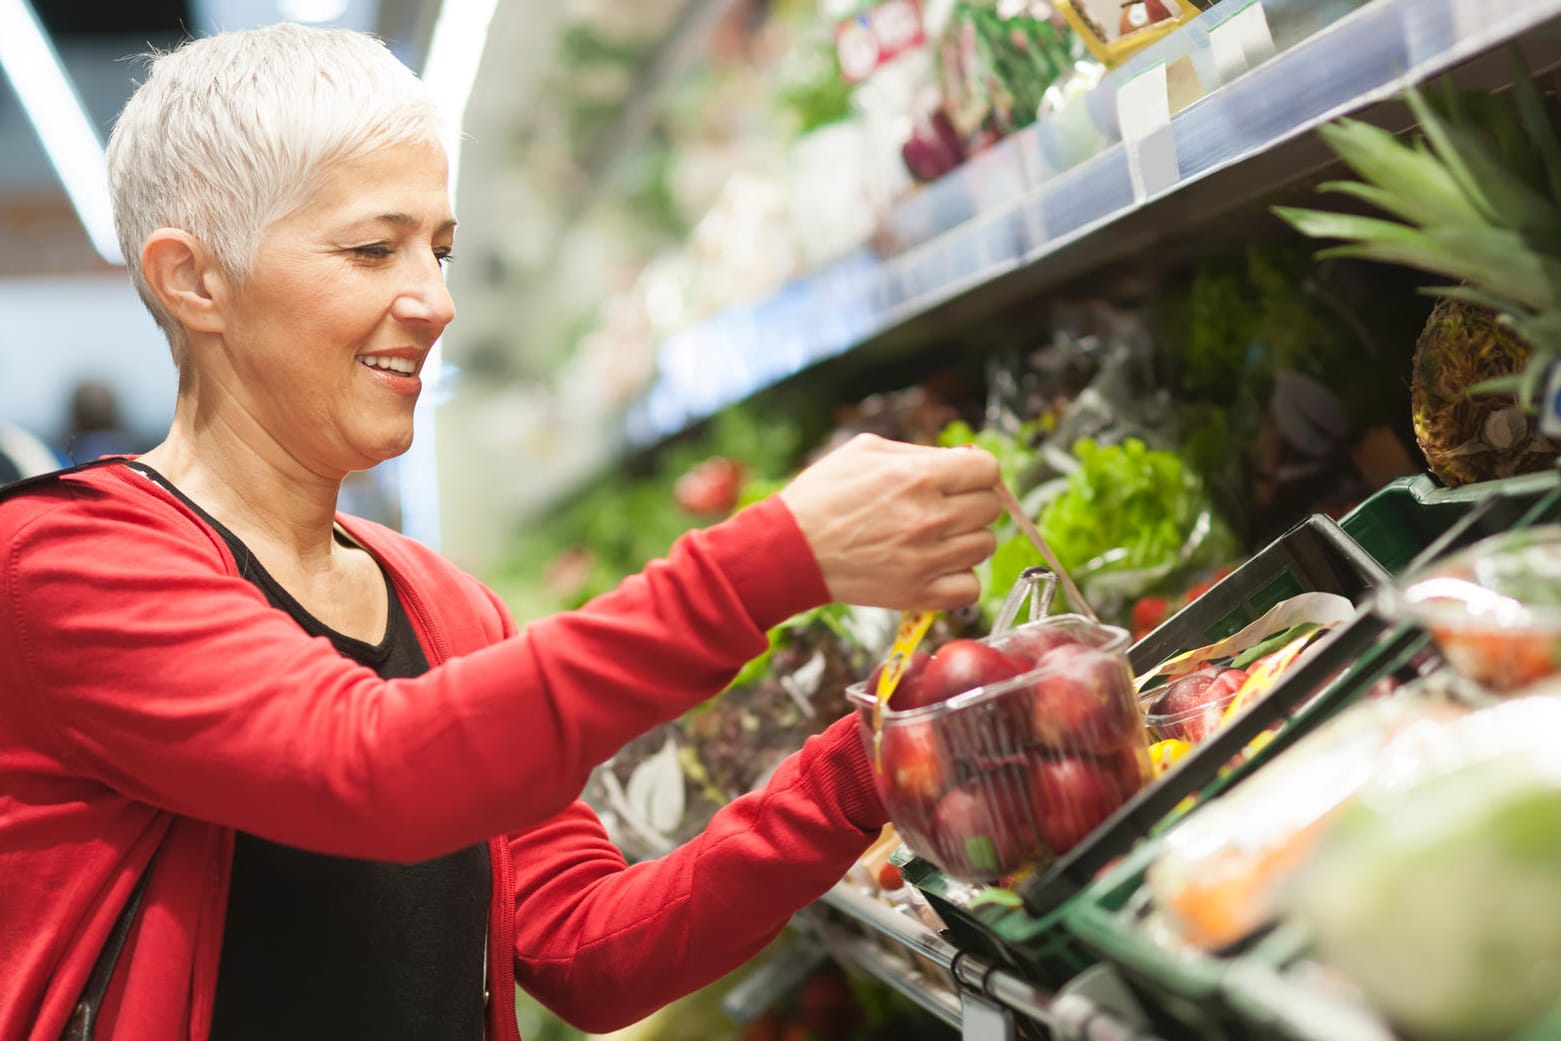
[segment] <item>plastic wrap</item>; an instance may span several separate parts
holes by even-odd
[[[1419,726],[1437,726],[1461,713],[1463,709],[1439,699],[1398,697],[1358,704],[1307,737],[1241,785],[1183,821],[1167,835],[1161,853],[1146,873],[1153,904],[1176,939],[1203,948],[1221,948],[1245,938],[1275,917],[1283,891],[1315,845],[1325,825],[1371,778],[1386,747]]]
[[[698,834],[722,805],[762,784],[782,759],[799,749],[805,740],[851,711],[843,693],[848,685],[862,678],[870,666],[874,634],[860,633],[852,640],[818,617],[776,635],[777,647],[721,696],[633,740],[593,773],[584,796],[604,821],[614,842],[632,858],[658,857]]]
[[[1494,536],[1407,575],[1387,591],[1383,609],[1425,627],[1456,670],[1495,691],[1508,693],[1561,670],[1561,525],[1545,525]]]

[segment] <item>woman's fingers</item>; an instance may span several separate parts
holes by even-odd
[[[1003,515],[1003,506],[1000,497],[989,488],[944,496],[948,513],[947,532],[951,535],[988,527]]]
[[[957,448],[942,450],[928,459],[927,465],[940,489],[948,495],[987,490],[995,488],[1000,476],[999,464],[989,452],[974,446],[961,446]]]
[[[997,461],[986,451],[970,447],[945,449],[905,445],[866,435],[851,440],[798,475],[781,493],[815,555],[833,599],[848,603],[899,608],[939,608],[970,603],[980,592],[973,575],[964,574],[992,552],[992,536],[984,529],[1002,513],[994,488],[998,475]]]

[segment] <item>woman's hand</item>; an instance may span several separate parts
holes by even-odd
[[[1003,511],[995,491],[1000,469],[992,454],[974,447],[938,448],[915,446],[864,434],[852,439],[798,475],[780,494],[812,548],[832,598],[838,602],[901,609],[952,609],[976,601],[981,590],[972,569],[994,551],[996,539],[988,527]]]

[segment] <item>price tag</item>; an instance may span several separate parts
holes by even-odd
[[[961,1041],[1013,1041],[1016,1037],[1016,1027],[1013,1013],[1004,1007],[966,991],[961,991]]]
[[[936,617],[936,613],[931,611],[906,611],[901,614],[892,646],[879,674],[874,694],[875,700],[873,719],[874,751],[875,767],[881,769],[880,751],[882,720],[882,714],[917,648]]]
[[[1159,63],[1146,69],[1118,87],[1116,97],[1118,121],[1127,155],[1135,199],[1141,200],[1173,187],[1180,177],[1174,137],[1170,123],[1170,104],[1165,63]]]
[[[1455,0],[1452,4],[1456,26],[1456,38],[1461,39],[1467,36],[1485,36],[1495,34],[1501,21],[1520,13],[1530,4],[1532,0]]]
[[[1541,434],[1553,440],[1561,440],[1561,363],[1551,362],[1545,383],[1544,397],[1540,403],[1539,428]]]
[[[1275,47],[1262,3],[1255,0],[1209,30],[1209,39],[1219,83],[1225,84],[1275,54]]]

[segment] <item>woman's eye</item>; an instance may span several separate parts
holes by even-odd
[[[454,255],[452,251],[448,249],[435,249],[434,254],[441,267],[454,259]]]
[[[351,247],[353,254],[359,257],[367,259],[383,259],[392,256],[395,250],[389,245],[382,243]]]

